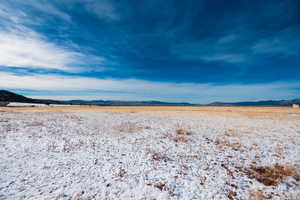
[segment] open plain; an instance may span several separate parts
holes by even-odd
[[[162,107],[96,107],[80,106],[80,107],[0,108],[0,200],[13,199],[46,199],[50,200],[71,199],[75,200],[104,199],[222,199],[258,200],[271,199],[283,199],[296,200],[300,197],[300,109],[284,107]]]

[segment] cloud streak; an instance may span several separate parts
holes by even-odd
[[[272,99],[284,98],[292,96],[299,92],[299,88],[297,89],[299,82],[278,82],[266,84],[239,84],[219,85],[207,84],[183,83],[170,83],[132,79],[105,79],[81,77],[79,76],[73,77],[57,75],[41,75],[37,74],[21,75],[5,72],[0,72],[0,88],[17,89],[24,89],[44,91],[66,91],[75,94],[79,91],[87,91],[94,90],[94,98],[116,99],[114,97],[131,96],[131,100],[144,100],[146,99],[170,101],[188,101],[196,103],[206,103],[219,100],[228,101]],[[85,99],[85,95],[80,96],[75,97],[77,98]]]

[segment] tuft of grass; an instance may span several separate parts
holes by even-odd
[[[177,129],[176,129],[175,133],[178,135],[191,135],[192,134],[189,127],[188,129],[185,128],[179,128]]]
[[[186,143],[190,141],[191,139],[185,136],[176,136],[178,137],[174,137],[173,140],[173,141],[177,142]]]
[[[236,199],[237,193],[233,191],[229,191],[227,195],[228,199],[232,200]]]
[[[79,192],[74,195],[72,199],[75,200],[82,200],[82,196],[84,193],[84,191],[80,192]]]
[[[121,123],[118,127],[117,125],[116,130],[118,130],[120,132],[130,133],[134,133],[139,131],[143,129],[144,128],[139,126],[135,123],[131,122],[125,122]]]
[[[158,161],[162,161],[166,162],[168,159],[168,158],[165,154],[159,153],[153,153],[151,157],[152,157],[153,160]]]
[[[56,145],[57,144],[53,141],[49,143],[48,144],[47,151],[50,152],[55,151]]]
[[[153,184],[151,183],[147,184],[148,186],[152,186],[160,190],[160,191],[164,191],[169,192],[167,193],[171,196],[174,196],[175,195],[174,192],[174,188],[170,185],[165,182],[161,182]]]
[[[266,197],[263,193],[263,192],[259,190],[256,190],[252,191],[249,195],[249,200],[267,200],[272,198],[270,197]]]
[[[215,140],[215,144],[218,145],[220,145],[222,142],[220,137],[218,135]]]
[[[177,129],[176,132],[177,135],[183,135],[187,134],[188,131],[183,129]]]
[[[166,183],[161,182],[163,183],[158,183],[153,186],[157,188],[161,191],[163,191],[163,190],[166,185]]]
[[[240,142],[236,141],[237,142],[229,142],[231,141],[226,138],[222,139],[218,136],[217,136],[215,140],[215,144],[221,147],[229,147],[236,151],[237,151],[241,150],[242,146]]]
[[[118,180],[120,180],[124,177],[126,173],[125,169],[121,168],[119,168],[119,169],[115,175]]]
[[[73,146],[69,139],[63,138],[64,143],[63,146],[62,151],[65,152],[71,152],[69,151],[73,150]]]
[[[27,126],[45,126],[44,122],[43,122],[33,121],[35,122],[28,123]]]
[[[199,176],[201,175],[198,176],[199,178],[200,185],[204,185],[207,179],[205,176]]]
[[[230,128],[226,130],[224,134],[225,136],[238,137],[240,136],[238,132],[237,133],[236,129],[232,128]]]

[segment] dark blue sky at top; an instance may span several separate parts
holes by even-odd
[[[129,78],[135,78],[151,80],[189,82],[212,82],[216,83],[231,82],[263,82],[267,81],[300,79],[299,73],[300,63],[300,1],[278,1],[274,0],[258,1],[238,1],[234,0],[200,1],[149,0],[145,1],[135,0],[128,1],[111,1],[115,7],[116,19],[102,18],[86,9],[80,2],[70,5],[68,1],[57,1],[53,4],[71,16],[72,22],[68,23],[56,17],[46,16],[36,11],[36,17],[48,17],[47,23],[33,28],[46,35],[49,39],[58,43],[72,42],[91,54],[107,58],[106,66],[109,70],[98,72],[96,63],[94,71],[87,72],[86,75],[99,77]],[[259,48],[256,53],[255,46]]]
[[[186,0],[122,0],[100,1],[84,0],[80,1],[62,0],[47,1],[45,6],[50,5],[68,17],[54,15],[34,6],[34,1],[27,2],[8,0],[6,4],[30,14],[33,20],[42,20],[43,23],[27,23],[27,27],[45,36],[48,41],[84,54],[104,58],[103,63],[89,62],[89,58],[86,58],[87,63],[79,63],[80,71],[63,71],[52,69],[37,69],[24,67],[24,73],[48,73],[69,76],[79,75],[86,77],[147,80],[151,81],[185,83],[208,83],[217,85],[232,84],[257,84],[263,83],[300,81],[300,1],[296,0]],[[23,67],[15,68],[3,67],[3,71],[9,71],[16,70]]]

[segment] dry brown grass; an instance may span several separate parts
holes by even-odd
[[[234,128],[230,128],[226,130],[224,134],[226,136],[235,137],[239,137],[240,136],[239,132],[235,129]]]
[[[82,200],[82,196],[84,193],[84,191],[80,191],[82,192],[78,192],[73,196],[72,200]]]
[[[177,135],[187,135],[188,133],[188,131],[184,129],[177,129],[176,132]]]
[[[126,173],[125,169],[121,168],[118,168],[120,169],[116,172],[115,177],[119,180],[120,180],[124,177]]]
[[[172,114],[178,114],[182,113],[187,112],[191,115],[195,114],[216,115],[221,116],[257,118],[284,119],[300,119],[300,108],[296,109],[289,107],[255,107],[251,106],[247,107],[238,107],[208,106],[87,106],[73,107],[42,107],[41,108],[35,107],[17,107],[13,108],[7,107],[1,107],[0,111],[30,111],[34,110],[45,111],[71,111],[75,110],[80,111],[101,111],[124,112],[136,112],[134,113],[143,112],[156,112],[160,114],[172,112]]]
[[[65,152],[70,152],[72,149],[72,144],[69,142],[65,142],[63,145],[62,151]]]
[[[199,180],[200,184],[200,185],[204,185],[207,179],[205,176],[198,175]]]
[[[166,183],[162,182],[160,183],[154,184],[154,187],[158,188],[160,191],[164,191],[163,190],[166,185]]]
[[[186,143],[190,141],[191,141],[191,139],[185,136],[177,136],[173,138],[173,141],[176,142]]]
[[[139,126],[135,123],[131,122],[124,122],[114,128],[116,129],[116,130],[120,132],[129,133],[134,133],[139,131],[143,129],[144,128]]]
[[[171,196],[174,196],[174,187],[173,189],[172,185],[168,184],[165,182],[159,182],[157,183],[156,183],[152,184],[154,183],[149,183],[146,185],[151,186],[152,186],[160,190],[160,191],[164,191],[169,192],[167,193]]]
[[[161,153],[157,152],[155,153],[153,153],[151,157],[152,157],[153,160],[158,161],[162,161],[167,162],[168,158],[166,155],[166,154]]]
[[[56,143],[53,141],[49,143],[47,147],[47,151],[50,152],[51,152],[55,151],[56,147]]]
[[[147,148],[146,147],[145,151],[147,155],[150,155],[151,159],[155,161],[162,161],[166,162],[170,159],[168,158],[166,153],[158,152],[154,150]]]
[[[35,122],[28,123],[27,126],[44,126],[46,125],[42,122],[34,121]]]
[[[249,195],[249,200],[266,200],[271,199],[271,197],[267,197],[262,193],[264,192],[257,190],[252,191]]]
[[[257,166],[253,165],[249,168],[243,169],[241,170],[250,178],[255,179],[263,184],[267,186],[277,186],[280,181],[287,177],[292,177],[299,181],[298,171],[297,167],[290,165],[284,165],[276,164],[273,166]]]
[[[237,142],[232,142],[228,139],[226,138],[222,138],[218,136],[217,136],[215,140],[215,144],[219,146],[220,147],[229,147],[236,151],[240,151],[242,150],[242,146],[240,142],[236,141]]]
[[[237,198],[235,198],[237,195],[237,193],[233,191],[229,191],[227,195],[228,199],[233,200]]]
[[[64,152],[68,153],[69,152],[77,150],[82,147],[80,144],[81,143],[76,143],[67,138],[63,138],[62,141],[63,139],[63,143],[61,151]],[[53,142],[54,146],[54,150],[56,148],[55,143],[56,142]],[[50,146],[51,148],[51,144],[50,142]],[[49,145],[48,148],[49,150]]]

